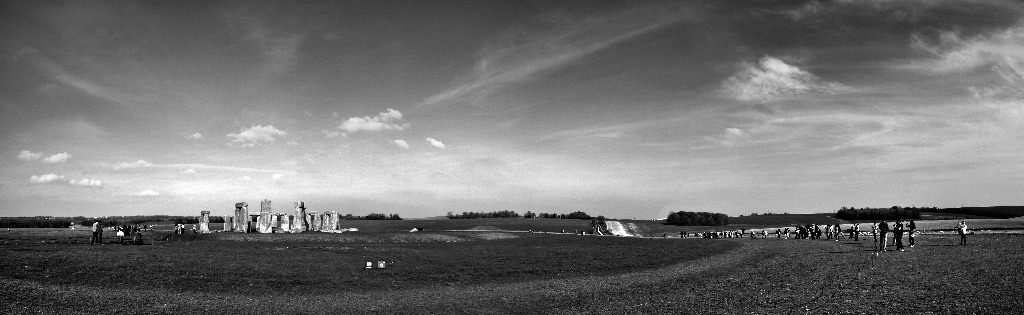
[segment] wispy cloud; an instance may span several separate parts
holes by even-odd
[[[234,12],[226,16],[229,22],[247,33],[245,38],[257,46],[264,59],[264,71],[271,73],[278,74],[287,72],[293,69],[302,44],[305,38],[305,34],[301,32],[294,32],[271,24],[270,18],[257,12]]]
[[[71,179],[67,181],[65,176],[52,173],[48,174],[42,175],[34,175],[30,177],[30,183],[37,184],[63,184],[75,187],[101,187],[103,183],[99,180],[85,178],[79,179]]]
[[[745,62],[741,64],[741,69],[722,83],[722,93],[728,97],[743,101],[771,101],[790,96],[811,93],[834,93],[851,89],[839,83],[825,81],[809,72],[789,64],[778,58],[770,56],[766,56],[755,63]]]
[[[123,162],[108,166],[112,168],[112,169],[117,170],[134,169],[139,168],[152,167],[154,164],[141,159],[136,161],[130,162]]]
[[[409,123],[399,123],[403,118],[402,112],[389,108],[386,112],[382,112],[373,117],[366,116],[362,117],[352,117],[343,122],[338,128],[349,132],[364,131],[397,130],[403,130],[409,127]]]
[[[183,169],[182,173],[189,174],[200,170],[211,171],[249,172],[274,173],[288,173],[288,171],[281,170],[240,167],[219,165],[199,164],[187,164],[169,163],[167,164],[153,163],[141,159],[131,162],[123,162],[114,164],[102,163],[98,166],[110,168],[116,170],[124,170],[150,168],[167,169]]]
[[[277,173],[272,175],[272,179],[277,180],[283,179],[284,178],[284,174]]]
[[[28,150],[23,150],[18,154],[17,158],[22,161],[34,161],[39,159],[42,157],[42,153],[35,153],[31,152]]]
[[[86,187],[100,187],[102,186],[102,182],[98,180],[84,178],[79,180],[75,180],[73,179],[69,181],[69,184],[73,186]]]
[[[408,143],[406,141],[402,140],[393,140],[392,143],[393,143],[399,147],[406,149],[409,149],[410,147]]]
[[[426,138],[426,140],[430,145],[435,147],[438,148],[443,149],[445,148],[445,144],[440,141],[437,140],[432,138]]]
[[[55,174],[51,172],[50,174],[40,175],[33,175],[29,178],[31,183],[40,184],[50,183],[59,181],[63,181],[65,178],[64,176]]]
[[[160,193],[156,191],[152,190],[146,190],[138,192],[137,192],[133,194],[134,196],[145,197],[153,197],[160,196]]]
[[[253,147],[261,143],[273,143],[277,137],[281,137],[289,134],[284,131],[275,128],[271,125],[264,126],[259,125],[246,129],[242,129],[240,133],[234,134],[228,134],[227,137],[232,138],[231,144],[240,146],[241,147]]]
[[[195,133],[186,137],[186,138],[194,140],[199,140],[203,138],[203,137],[199,132]]]
[[[337,137],[342,136],[347,136],[347,135],[338,131],[334,130],[321,130],[321,133],[324,134],[325,138],[329,138],[328,139]]]
[[[479,98],[501,89],[507,85],[527,80],[548,70],[555,69],[612,46],[629,40],[639,36],[685,20],[691,15],[670,1],[668,4],[645,5],[627,10],[584,17],[574,20],[570,18],[562,19],[572,21],[559,23],[544,30],[525,37],[521,32],[512,32],[484,49],[474,71],[466,75],[467,79],[451,88],[431,96],[418,105],[423,106],[455,102],[470,98]]]
[[[61,65],[38,50],[31,48],[19,52],[19,59],[24,58],[34,63],[50,76],[51,79],[62,84],[73,88],[88,95],[122,105],[132,104],[132,99],[124,94],[116,92],[93,81],[74,74]]]
[[[72,157],[73,156],[69,154],[66,152],[62,152],[64,153],[60,153],[52,155],[42,159],[43,163],[58,163],[67,161],[68,159]]]
[[[971,86],[970,91],[983,98],[1015,97],[1024,96],[1024,26],[1018,26],[990,34],[984,34],[966,39],[956,32],[944,32],[934,41],[930,41],[921,36],[914,36],[913,44],[917,47],[933,54],[935,58],[915,61],[895,66],[899,68],[933,74],[959,74],[977,70],[988,70],[994,77],[986,82],[979,82],[980,86]]]

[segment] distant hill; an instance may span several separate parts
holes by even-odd
[[[730,226],[743,227],[778,227],[811,224],[830,224],[845,223],[846,221],[835,218],[832,213],[819,213],[815,214],[765,214],[753,216],[729,217]]]
[[[930,209],[926,212],[953,214],[958,214],[996,218],[1000,218],[1004,219],[1024,216],[1024,206],[995,206],[991,207],[962,207],[958,208]]]

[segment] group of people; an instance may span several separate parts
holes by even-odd
[[[102,240],[103,228],[101,224],[97,221],[91,226],[92,236],[90,240],[90,244],[102,244]]]
[[[886,251],[887,246],[895,246],[898,251],[905,251],[903,240],[905,233],[909,242],[909,247],[915,247],[915,238],[918,233],[916,223],[912,220],[905,222],[898,218],[894,223],[890,224],[883,220],[871,225],[871,232],[877,251]],[[855,223],[844,232],[840,224],[820,226],[816,224],[797,225],[793,228],[777,229],[773,234],[780,239],[789,239],[792,234],[794,239],[821,239],[824,235],[825,239],[834,239],[838,241],[842,235],[858,242],[861,235],[861,223]],[[747,234],[747,230],[741,231],[723,231],[687,233],[682,231],[679,237],[710,238],[740,238]],[[966,236],[969,232],[965,221],[960,221],[956,229],[960,237],[960,245],[967,245]],[[749,238],[767,238],[770,232],[766,229],[759,232],[749,231]],[[888,245],[890,232],[893,236],[892,242]]]
[[[892,225],[891,230],[894,237],[893,246],[896,246],[896,250],[903,251],[905,250],[903,243],[903,235],[908,234],[909,243],[910,247],[915,247],[916,225],[912,220],[905,224],[902,220],[898,219]],[[880,221],[877,225],[873,225],[872,229],[875,243],[878,244],[877,249],[878,251],[882,252],[886,251],[888,234],[890,230],[890,227],[888,223],[884,221]]]
[[[124,244],[141,244],[142,240],[142,234],[141,232],[143,227],[137,224],[133,225],[121,225],[117,227],[117,235],[119,239],[119,243]]]
[[[135,225],[121,225],[115,227],[117,237],[120,244],[141,244],[142,236],[142,230],[147,228],[145,225],[133,224]],[[90,244],[102,244],[104,226],[96,220],[91,227],[92,235],[90,240]]]
[[[176,223],[174,230],[174,234],[186,234],[186,228],[185,224],[178,223],[177,225]],[[191,234],[196,234],[197,232],[196,226],[193,223],[191,230]]]

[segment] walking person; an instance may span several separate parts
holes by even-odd
[[[882,252],[886,251],[887,235],[889,228],[888,224],[884,220],[877,224],[880,234],[879,240],[878,245],[879,243],[878,251]]]
[[[897,219],[893,229],[895,241],[896,241],[897,250],[903,251],[904,249],[902,238],[905,231],[905,225],[901,220]]]
[[[860,227],[860,223],[855,223],[852,228],[855,241],[859,241]]]
[[[958,245],[963,245],[963,246],[967,245],[967,242],[966,237],[968,229],[965,221],[960,221],[957,227],[957,231],[960,236],[960,244]]]
[[[878,241],[878,228],[877,224],[872,224],[871,228],[872,228],[873,243]]]
[[[908,225],[908,231],[909,245],[912,249],[915,245],[915,240],[916,226],[915,221],[911,220]]]

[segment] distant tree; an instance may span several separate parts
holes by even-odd
[[[696,212],[680,211],[669,215],[668,224],[684,226],[713,226],[728,225],[728,216],[720,213]]]
[[[667,222],[668,224],[677,225],[681,225],[681,219],[682,217],[677,213],[670,213],[667,218]]]

